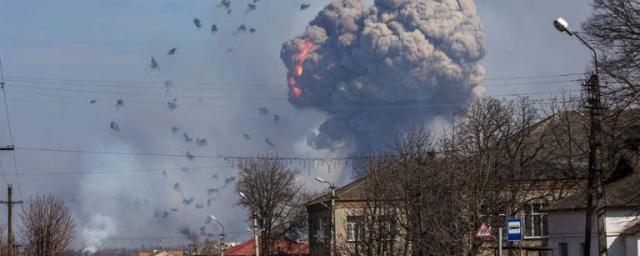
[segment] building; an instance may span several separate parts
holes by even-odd
[[[304,243],[300,243],[287,239],[281,239],[276,241],[273,251],[272,255],[281,256],[309,256],[309,245]],[[224,256],[255,256],[255,243],[254,239],[250,239],[239,244],[235,246],[228,248],[224,251]]]
[[[138,256],[185,256],[184,251],[178,250],[143,250],[138,252]]]
[[[608,251],[609,255],[624,256],[640,256],[640,177],[639,164],[636,160],[628,165],[624,164],[618,165],[623,167],[616,170],[617,175],[612,175],[616,178],[607,180],[604,185],[605,191],[605,225]],[[554,255],[563,256],[573,256],[583,255],[584,249],[585,212],[586,204],[586,196],[582,194],[576,194],[554,204],[547,209],[549,231],[548,236],[549,246],[554,250]],[[590,255],[597,255],[598,249],[598,240],[596,230],[596,216],[592,220],[592,229]]]

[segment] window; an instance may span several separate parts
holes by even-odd
[[[563,242],[559,243],[559,248],[560,256],[568,256],[569,254],[568,244],[566,242]]]
[[[525,206],[524,230],[524,234],[525,238],[542,238],[547,236],[548,229],[547,224],[547,213],[542,212],[544,204],[539,203],[532,203]]]
[[[361,216],[347,216],[347,241],[358,241],[362,240],[363,232],[363,217]]]
[[[317,240],[321,240],[325,238],[325,233],[324,235],[325,229],[325,218],[321,217],[319,218],[316,219],[318,220],[314,223],[317,224],[314,226],[315,232],[315,234],[314,235]]]

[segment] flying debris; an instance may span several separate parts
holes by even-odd
[[[97,101],[97,99],[92,99],[91,101],[90,99],[90,104],[95,104]]]
[[[454,105],[449,103],[467,102],[477,96],[483,89],[481,82],[485,72],[480,63],[486,52],[486,36],[473,0],[440,1],[424,0],[338,0],[330,3],[309,23],[303,34],[283,43],[280,56],[289,72],[286,77],[289,87],[288,102],[298,109],[312,108],[326,113],[327,117],[307,139],[308,145],[316,149],[344,150],[356,154],[364,154],[388,144],[411,127],[431,122],[437,115],[449,115],[456,107],[444,107],[427,111],[423,109],[387,108],[383,111],[354,108],[350,110],[349,106],[390,106],[402,104],[431,104]]]
[[[171,208],[170,210],[173,212],[178,212],[178,209],[176,208]]]
[[[177,107],[177,98],[175,98],[171,101],[167,102],[168,108],[171,110],[175,110]]]
[[[193,234],[192,233],[188,227],[184,227],[180,229],[180,234],[181,234],[185,236],[189,237]]]
[[[248,31],[247,30],[247,26],[243,24],[242,24],[238,27],[237,32],[237,33],[244,32]]]
[[[200,19],[199,19],[195,17],[193,19],[193,23],[196,27],[196,28],[200,29],[201,27],[201,23]]]
[[[167,218],[169,214],[169,212],[165,211],[162,213],[162,218]]]
[[[153,57],[152,56],[150,63],[150,68],[153,69],[157,69],[159,66],[155,58]]]
[[[267,115],[269,114],[269,110],[265,107],[262,107],[258,109],[258,113],[262,115]]]
[[[119,125],[117,122],[113,121],[111,121],[110,125],[110,129],[114,131],[118,131],[120,130]]]
[[[183,134],[184,140],[185,142],[189,143],[193,141],[193,140],[189,135],[188,133],[184,132]]]
[[[184,167],[182,167],[181,170],[183,172],[187,172],[190,170],[188,168]]]
[[[230,176],[232,177],[225,178],[224,182],[225,184],[229,184],[235,181],[236,179],[236,177],[234,176]]]
[[[210,31],[212,34],[217,32],[218,30],[218,28],[216,24],[212,24],[211,27]]]
[[[118,108],[123,107],[124,107],[124,100],[122,99],[118,99],[116,102],[115,106]]]
[[[253,34],[254,33],[256,32],[256,29],[252,27],[249,29],[249,32]]]
[[[167,171],[165,170],[163,170],[162,173],[163,176],[167,177],[168,175]]]
[[[173,134],[176,134],[179,130],[180,129],[176,126],[172,126],[171,130]]]
[[[180,192],[181,192],[181,188],[179,183],[177,182],[175,182],[173,187],[175,191]]]
[[[243,133],[243,136],[245,140],[251,140],[251,136],[247,133]]]
[[[170,90],[173,84],[173,82],[169,80],[165,80],[163,83],[165,87],[165,92],[167,92],[167,94]]]
[[[310,4],[301,4],[300,6],[300,10],[304,10],[310,7],[312,5]]]
[[[211,207],[212,204],[215,199],[213,198],[209,198],[207,201],[207,206],[210,207]]]
[[[257,5],[254,3],[248,3],[247,8],[247,13],[253,11],[257,9]]]
[[[204,204],[198,203],[196,205],[195,203],[195,208],[200,209],[202,209],[204,206]]]
[[[199,228],[200,234],[200,235],[204,236],[206,235],[205,228],[206,227],[202,226]]]
[[[213,174],[211,177],[211,178],[216,179],[218,179],[218,174]]]
[[[208,194],[211,195],[214,193],[219,193],[219,190],[215,188],[209,188],[207,191]]]
[[[188,160],[194,160],[195,158],[195,156],[188,151],[186,151],[185,156]]]
[[[196,145],[202,147],[207,145],[207,139],[203,138],[196,138]]]
[[[178,48],[176,47],[174,47],[170,49],[167,53],[167,55],[174,55],[176,52]]]
[[[235,51],[234,48],[231,47],[226,50],[226,54],[230,54],[234,52]]]
[[[159,218],[160,216],[160,212],[159,211],[155,211],[154,216],[154,218]]]
[[[268,138],[267,139],[266,137],[265,142],[268,146],[272,148],[276,148],[275,144]]]
[[[195,199],[192,197],[188,198],[187,200],[187,198],[183,198],[182,202],[183,204],[188,206],[189,205],[194,202]]]
[[[280,116],[278,114],[274,114],[273,117],[274,122],[276,122],[276,123],[280,120]]]
[[[218,7],[221,7],[225,9],[228,15],[232,13],[231,4],[231,0],[221,0],[219,4],[218,3]]]

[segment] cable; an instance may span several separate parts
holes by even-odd
[[[33,176],[56,175],[79,175],[102,174],[114,174],[137,173],[142,173],[165,172],[188,172],[194,170],[207,170],[227,167],[232,168],[232,165],[217,165],[215,166],[189,167],[175,168],[153,168],[145,169],[123,170],[111,170],[89,171],[78,170],[74,171],[44,171],[36,172],[34,171],[20,170],[19,174],[16,169],[14,173],[9,175],[28,176]]]
[[[7,179],[6,178],[4,167],[3,168],[1,161],[0,163],[0,171],[2,175],[2,179],[5,184],[7,185],[9,184]]]
[[[8,76],[8,80],[24,81],[61,82],[80,83],[85,84],[89,83],[100,84],[125,85],[129,86],[134,85],[161,85],[164,81],[153,82],[147,81],[137,81],[115,80],[93,80],[81,79],[59,78],[44,77],[22,76]],[[177,81],[171,81],[172,84],[195,85],[201,85],[218,86],[222,85],[227,86],[281,86],[286,85],[286,82],[247,82],[243,83],[233,82],[235,83],[227,82],[199,82]],[[480,79],[484,81],[521,80],[526,79],[553,78],[556,77],[566,77],[579,75],[583,75],[586,73],[575,72],[577,73],[569,73],[545,75],[518,76],[506,77],[492,77]]]
[[[350,106],[303,106],[304,109],[329,110],[338,110],[361,109],[377,109],[400,108],[407,108],[438,107],[459,106],[463,106],[468,104],[466,101],[461,103],[431,104],[407,104],[385,105],[372,105]],[[544,91],[540,92],[519,93],[486,95],[483,97],[512,97],[538,95],[551,94],[559,93],[556,91]],[[58,97],[81,98],[77,96],[61,95],[34,92],[31,94],[40,95],[44,95]],[[239,99],[245,99],[250,100],[254,99],[283,101],[287,99],[283,98],[236,98]],[[34,89],[41,90],[59,90],[52,88],[39,88]],[[567,92],[578,92],[583,90],[575,89],[577,90],[564,90]],[[95,93],[99,94],[105,92],[87,91],[82,91],[88,93]],[[17,93],[30,94],[31,92],[18,91]],[[149,104],[149,102],[137,101],[137,103],[145,104]],[[221,99],[230,99],[232,98],[224,97],[215,97]],[[189,96],[182,96],[185,97],[190,97],[203,98],[205,97]],[[190,106],[198,107],[203,106],[200,104],[196,105],[192,105]],[[140,95],[144,96],[147,94],[133,94],[136,95]],[[22,88],[27,88],[31,89],[33,87],[20,87]],[[162,103],[154,103],[165,105],[166,102]],[[218,108],[225,106],[213,106]],[[14,86],[13,88],[21,86]]]
[[[5,112],[7,120],[7,124],[8,130],[10,137],[10,141],[12,145],[15,145],[15,142],[13,134],[11,127],[11,120],[9,112],[7,100],[5,87],[4,80],[4,73],[1,58],[0,59],[0,81],[2,81],[2,83],[0,87],[2,90],[3,98],[4,100]],[[23,194],[22,193],[20,180],[19,176],[16,176],[16,180],[18,187],[18,191],[19,193],[21,198],[23,198]],[[18,169],[17,163],[17,159],[15,149],[12,152],[14,165],[14,169]]]

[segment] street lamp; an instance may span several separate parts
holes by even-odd
[[[335,232],[335,202],[336,196],[335,191],[336,189],[335,184],[333,184],[319,177],[315,177],[315,180],[322,183],[329,185],[331,202],[330,208],[331,212],[331,220],[330,233],[331,237],[330,246],[330,256],[334,256],[335,254],[336,249]]]
[[[251,207],[252,212],[253,224],[254,241],[255,245],[255,252],[256,256],[260,256],[259,251],[259,237],[258,230],[259,232],[258,221],[257,216],[254,207]],[[249,199],[243,192],[239,192],[239,195],[246,200],[250,200]]]
[[[220,221],[215,215],[212,214],[208,216],[217,222],[217,224],[221,227],[222,231],[220,235],[220,240],[221,256],[224,256],[225,243],[224,240],[225,234],[225,229],[223,225]]]
[[[601,129],[600,116],[601,106],[598,67],[597,51],[575,31],[571,31],[567,22],[562,18],[558,18],[553,23],[554,27],[561,32],[565,32],[570,36],[575,36],[583,44],[592,51],[594,64],[595,73],[590,78],[588,82],[590,87],[589,102],[590,125],[587,190],[587,198],[585,228],[584,256],[590,256],[591,234],[591,217],[593,214],[593,195],[594,181],[596,188],[597,222],[598,246],[600,255],[607,255],[607,245],[604,218],[605,214],[604,201],[604,188],[602,184],[602,174],[600,168],[597,167],[597,157],[600,144],[600,135]]]

